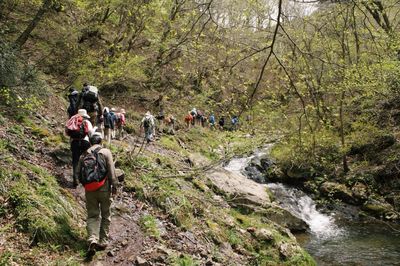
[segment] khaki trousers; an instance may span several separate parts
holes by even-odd
[[[87,219],[87,228],[88,238],[89,242],[107,241],[109,236],[109,230],[111,219],[111,196],[109,191],[95,191],[91,192],[85,192],[86,197]]]

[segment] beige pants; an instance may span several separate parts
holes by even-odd
[[[104,139],[109,145],[111,142],[111,129],[109,128],[104,128]]]
[[[107,241],[109,236],[109,229],[111,221],[111,197],[110,192],[106,191],[96,191],[92,192],[85,192],[86,197],[87,219],[87,225],[88,241],[91,242]]]

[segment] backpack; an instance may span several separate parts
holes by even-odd
[[[86,191],[97,191],[100,187],[104,185],[106,179],[107,171],[107,167],[106,162],[103,156],[99,155],[99,151],[103,148],[99,147],[84,156],[81,169],[80,181],[84,186]]]
[[[67,110],[68,113],[70,118],[76,114],[77,110],[77,103],[78,99],[77,94],[75,95],[70,95],[68,96],[70,104]]]
[[[83,139],[89,132],[89,127],[88,129],[87,123],[84,123],[84,119],[81,115],[77,114],[73,116],[66,122],[65,129],[65,133],[72,138],[77,139]]]
[[[122,124],[122,120],[121,115],[120,113],[116,113],[115,116],[115,124],[117,125],[121,125]]]
[[[97,87],[92,86],[88,86],[87,89],[84,90],[82,94],[83,102],[83,108],[87,110],[88,112],[92,112],[96,111],[97,104],[96,106],[96,104],[98,100],[98,91]]]
[[[149,128],[151,125],[151,118],[150,117],[146,117],[144,120],[143,124],[144,128]]]

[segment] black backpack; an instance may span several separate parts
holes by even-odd
[[[87,154],[83,159],[82,167],[81,170],[80,181],[84,186],[93,182],[99,182],[103,180],[106,176],[107,174],[107,169],[106,162],[103,157],[104,156],[99,155],[99,151],[103,148],[102,147],[98,147],[98,148]]]
[[[144,128],[149,128],[151,124],[151,118],[145,118],[143,124]]]
[[[75,95],[70,95],[68,96],[69,100],[70,103],[68,108],[67,111],[69,115],[69,117],[70,117],[74,116],[77,112],[77,106],[78,96],[77,94]]]

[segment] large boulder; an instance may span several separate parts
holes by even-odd
[[[327,181],[323,183],[320,187],[320,191],[323,195],[335,198],[335,199],[339,199],[347,203],[354,204],[357,202],[356,201],[353,197],[352,191],[343,184],[332,182]]]
[[[292,233],[299,232],[304,232],[308,230],[309,228],[308,224],[304,221],[291,213],[288,211],[278,206],[272,206],[272,204],[270,208],[265,208],[262,212],[263,216],[269,220],[274,222],[279,225],[289,229]]]

